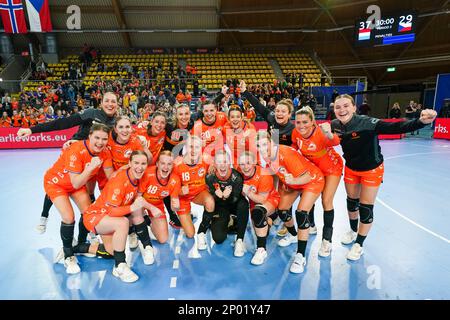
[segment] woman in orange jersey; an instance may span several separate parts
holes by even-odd
[[[84,212],[91,202],[86,187],[87,182],[97,174],[100,168],[104,169],[106,175],[109,176],[113,170],[110,156],[106,149],[108,139],[109,129],[107,126],[100,124],[94,124],[90,129],[89,139],[75,142],[68,148],[64,150],[59,158],[51,168],[46,173],[44,177],[44,188],[47,195],[52,201],[60,213],[62,219],[60,232],[63,244],[64,264],[67,273],[72,274],[81,272],[74,254],[72,244],[74,233],[75,219],[74,211],[70,201],[69,197],[74,201],[81,212]],[[81,231],[83,224],[83,215],[81,215],[79,225]]]
[[[84,223],[86,228],[91,231],[101,235],[103,241],[104,249],[113,255],[115,260],[115,266],[112,271],[113,275],[125,282],[135,282],[139,277],[130,269],[125,260],[125,248],[130,221],[135,227],[139,238],[141,242],[140,250],[143,258],[144,264],[149,265],[154,263],[154,254],[147,226],[142,215],[142,208],[149,210],[154,216],[158,216],[159,210],[149,203],[142,197],[138,195],[140,188],[140,180],[144,174],[148,163],[148,158],[144,151],[133,151],[131,155],[128,169],[115,172],[102,191],[98,199],[86,209]],[[93,253],[97,251],[98,244],[90,245],[86,244],[77,248],[79,253],[83,253],[88,252]]]
[[[136,131],[137,134],[145,137],[147,142],[147,146],[150,151],[152,155],[152,160],[151,164],[154,164],[158,158],[164,144],[166,132],[165,129],[167,120],[165,115],[160,112],[156,112],[152,115],[150,123],[147,126],[147,128],[138,128]]]
[[[241,153],[245,151],[249,151],[256,152],[256,130],[254,126],[250,123],[244,120],[243,115],[242,109],[237,105],[232,105],[228,112],[228,123],[224,127],[224,132],[226,145],[229,150],[228,150],[232,155],[233,167],[238,169],[238,159]]]
[[[26,112],[22,111],[21,114],[21,127],[24,128],[28,128],[30,127],[30,123],[29,116],[26,115]]]
[[[171,209],[176,212],[180,209],[180,202],[178,196],[181,186],[181,182],[179,176],[172,172],[174,165],[174,159],[171,151],[166,150],[161,152],[155,166],[148,167],[141,181],[141,189],[145,200],[157,208],[160,212],[157,217],[148,212],[148,214],[151,220],[151,229],[157,240],[161,243],[165,243],[168,238],[168,227],[164,207],[164,199],[170,196],[171,202]]]
[[[324,212],[323,218],[324,222],[322,237],[322,243],[318,253],[320,256],[325,257],[329,256],[331,252],[331,245],[333,229],[334,211],[333,200],[340,181],[343,169],[343,161],[340,155],[334,150],[333,146],[338,145],[340,141],[338,135],[331,133],[331,127],[329,123],[323,123],[318,126],[315,122],[313,110],[307,106],[300,109],[296,112],[295,124],[296,128],[292,133],[292,146],[300,151],[302,155],[315,164],[323,173],[325,180],[325,186],[322,195],[322,204]],[[317,231],[314,222],[314,205],[309,213],[310,231],[315,228],[315,234]]]
[[[293,273],[303,273],[306,262],[305,254],[309,232],[309,220],[308,213],[323,190],[324,186],[324,178],[322,172],[312,163],[291,147],[283,145],[277,145],[271,140],[270,133],[263,131],[259,131],[257,136],[258,150],[272,172],[278,176],[280,183],[278,190],[281,197],[277,212],[279,217],[285,224],[289,233],[286,237],[280,240],[278,246],[287,246],[297,241],[298,245],[297,252],[289,270]],[[290,208],[294,202],[301,194],[301,197],[295,213],[298,227],[298,235],[295,227]]]
[[[202,140],[196,136],[189,136],[186,142],[185,148],[186,152],[184,156],[180,156],[175,159],[174,166],[174,171],[181,179],[181,190],[179,194],[180,204],[180,208],[177,213],[183,229],[187,237],[192,238],[196,232],[191,218],[191,202],[204,206],[204,214],[212,214],[215,208],[214,204],[214,200],[212,196],[208,191],[205,180],[205,177],[209,170],[210,164],[212,163],[211,158],[207,155],[202,155]]]
[[[253,265],[262,265],[267,257],[266,247],[266,243],[269,227],[274,217],[270,215],[275,213],[280,201],[280,197],[274,186],[273,176],[268,171],[257,165],[256,155],[253,152],[245,151],[239,156],[239,171],[243,174],[244,182],[242,193],[250,200],[250,207],[251,217],[257,238],[257,249],[251,261]]]
[[[222,112],[217,111],[217,107],[215,102],[207,100],[202,107],[202,115],[201,119],[197,120],[194,125],[193,130],[193,134],[201,138],[202,144],[203,152],[211,156],[214,156],[215,150],[219,150],[223,149],[224,141],[224,127],[228,120],[226,114]]]
[[[8,128],[12,126],[12,122],[10,117],[8,117],[8,115],[6,111],[4,111],[1,118],[0,119],[0,127]]]
[[[110,150],[113,164],[114,170],[119,170],[123,165],[128,165],[131,154],[133,151],[142,150],[146,153],[151,163],[152,156],[150,152],[147,148],[143,146],[143,142],[138,136],[133,134],[132,124],[130,118],[126,116],[120,116],[116,118],[113,131],[111,131],[108,142],[108,149]]]

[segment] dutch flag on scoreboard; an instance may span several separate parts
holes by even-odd
[[[26,0],[26,3],[29,20],[30,26],[30,31],[35,32],[48,32],[52,31],[52,26],[50,16],[50,12],[49,7],[48,0]]]
[[[369,29],[359,29],[358,38],[358,40],[369,40],[370,38],[370,34],[371,30]]]
[[[398,32],[408,32],[412,30],[412,22],[403,22],[405,23],[400,22],[398,28]]]

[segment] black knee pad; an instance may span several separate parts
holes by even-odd
[[[360,222],[364,224],[369,224],[373,222],[373,209],[374,205],[366,204],[360,204],[359,209],[360,218]]]
[[[296,210],[296,216],[298,228],[302,230],[310,228],[309,215],[307,211],[300,211]]]
[[[267,224],[267,220],[266,216],[267,212],[266,208],[265,208],[261,206],[255,206],[251,212],[251,218],[256,228],[264,228]]]
[[[347,210],[350,212],[355,212],[359,210],[359,205],[360,207],[359,200],[360,199],[355,199],[347,197]]]
[[[292,210],[277,210],[278,215],[283,222],[290,222],[288,221],[292,220]]]

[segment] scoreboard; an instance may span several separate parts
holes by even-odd
[[[357,21],[355,31],[355,44],[358,46],[363,46],[386,45],[409,42],[413,42],[415,39],[415,32],[417,20],[417,15],[413,12],[400,13],[402,14],[390,15],[379,20],[375,20],[372,29],[371,26],[371,21],[367,21],[363,19]]]

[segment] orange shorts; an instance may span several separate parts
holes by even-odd
[[[340,155],[334,156],[330,156],[327,154],[321,158],[314,161],[313,162],[322,172],[324,176],[339,176],[339,178],[342,174],[343,168],[343,162],[342,157],[338,156]]]
[[[166,219],[166,217],[164,203],[162,203],[157,205],[153,204],[151,205],[153,205],[161,211],[163,213],[156,219]],[[152,214],[149,210],[145,209],[144,210],[144,214],[147,214],[150,218],[154,218]]]
[[[191,212],[191,204],[192,200],[197,196],[179,196],[180,206],[180,210],[178,211],[177,212],[178,215],[183,215],[192,213]]]
[[[57,197],[61,196],[65,196],[69,197],[72,194],[79,191],[83,191],[87,192],[86,186],[84,186],[78,189],[64,187],[60,186],[57,184],[55,184],[48,179],[47,178],[47,174],[44,178],[44,188],[45,192],[47,195],[52,201],[53,202]]]
[[[88,209],[84,212],[83,217],[83,222],[87,230],[88,230],[97,234],[97,232],[95,228],[106,215],[107,217],[108,213],[106,212],[100,212],[97,210],[90,210]]]
[[[280,200],[280,196],[278,192],[279,191],[273,190],[269,193],[267,200],[266,198],[265,204],[267,202],[271,204],[274,208],[277,208],[279,204]],[[250,210],[252,210],[257,203],[254,202],[250,200]]]
[[[366,171],[355,171],[345,166],[344,173],[344,182],[350,184],[361,184],[365,186],[372,187],[378,187],[383,182],[384,168],[384,164],[382,164],[374,169]]]
[[[316,178],[312,181],[306,184],[302,185],[297,185],[293,186],[291,185],[287,185],[287,187],[293,190],[300,191],[308,191],[312,193],[319,194],[321,194],[324,188],[325,184],[325,180],[323,176],[319,176],[321,177]]]

